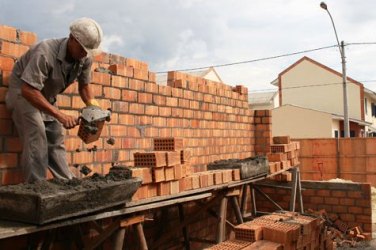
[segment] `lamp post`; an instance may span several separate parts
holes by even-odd
[[[327,7],[327,3],[321,2],[320,7],[325,10],[326,10],[331,20],[332,24],[335,34],[340,53],[341,57],[342,67],[342,71],[343,91],[343,101],[344,121],[344,137],[349,137],[350,135],[349,130],[349,126],[348,105],[347,91],[346,72],[346,62],[345,58],[344,41],[339,42],[339,41],[335,25],[332,17]]]

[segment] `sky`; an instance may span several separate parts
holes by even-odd
[[[11,26],[27,31],[36,32],[39,40],[64,37],[69,34],[69,24],[77,18],[86,16],[95,19],[102,27],[104,34],[102,48],[107,52],[137,59],[148,63],[150,71],[163,72],[230,64],[234,65],[223,67],[215,67],[223,82],[232,86],[245,85],[251,93],[268,91],[276,88],[270,84],[280,73],[305,55],[341,73],[341,58],[338,47],[318,49],[338,44],[328,12],[320,8],[320,1],[312,0],[184,0],[72,0],[0,0],[0,24]],[[340,41],[344,41],[346,45],[345,49],[347,76],[363,83],[365,87],[376,92],[376,0],[327,0],[326,3],[334,21]],[[298,53],[311,50],[316,51]],[[272,58],[267,60],[258,59]]]

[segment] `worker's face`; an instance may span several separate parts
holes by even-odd
[[[73,59],[78,60],[79,60],[87,56],[87,52],[86,51],[76,39],[72,36],[70,36],[68,48],[68,52]]]

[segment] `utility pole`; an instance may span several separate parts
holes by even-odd
[[[331,20],[332,24],[335,34],[337,42],[341,57],[342,68],[342,72],[343,92],[343,102],[344,122],[344,137],[350,137],[350,131],[348,111],[348,102],[347,87],[346,66],[344,43],[342,40],[340,45],[335,25],[332,17],[327,7],[327,4],[321,1],[320,6],[322,9],[326,10]]]

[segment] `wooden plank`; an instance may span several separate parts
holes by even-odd
[[[141,216],[137,216],[130,218],[125,219],[120,221],[120,227],[125,227],[135,224],[140,223],[144,221],[144,215],[139,215]]]

